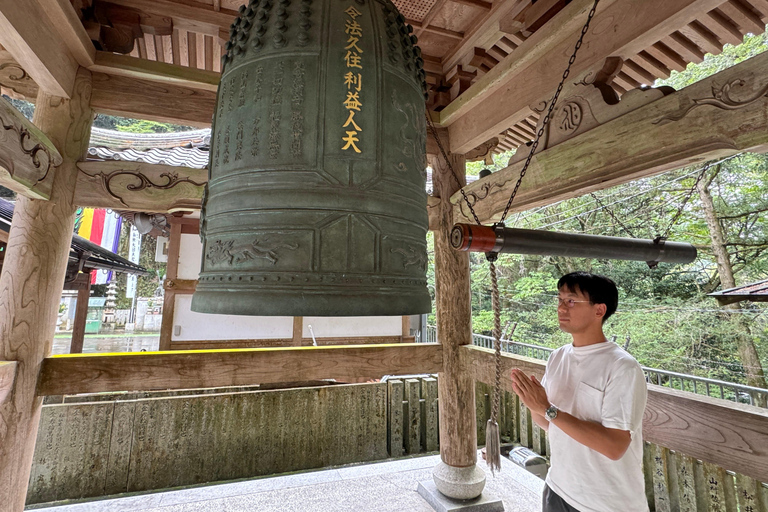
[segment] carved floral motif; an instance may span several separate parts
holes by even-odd
[[[113,197],[120,201],[124,206],[129,206],[121,195],[114,191],[111,184],[112,180],[118,176],[125,175],[138,180],[138,182],[129,184],[125,187],[128,191],[137,192],[149,188],[155,188],[161,190],[168,190],[182,183],[189,183],[195,186],[204,186],[205,182],[199,183],[194,181],[188,177],[179,178],[178,173],[174,172],[167,172],[161,173],[159,177],[166,180],[166,183],[155,183],[147,176],[141,172],[128,170],[117,170],[107,174],[101,172],[95,175],[101,178],[103,185],[108,193]]]
[[[712,85],[712,97],[693,99],[693,104],[684,109],[678,113],[665,116],[654,122],[653,124],[664,124],[681,120],[689,113],[696,108],[706,105],[710,105],[725,110],[736,110],[747,106],[757,101],[761,98],[768,95],[768,84],[764,85],[758,92],[751,96],[741,100],[733,98],[732,94],[737,88],[745,86],[747,82],[743,79],[734,79],[720,87],[714,81]]]
[[[13,118],[6,118],[0,111],[0,126],[6,131],[16,132],[19,142],[19,146],[22,152],[30,157],[33,167],[41,171],[41,176],[35,180],[38,183],[46,179],[52,166],[52,157],[48,149],[43,145],[38,143],[30,142],[34,140],[32,135],[27,128],[14,122]]]

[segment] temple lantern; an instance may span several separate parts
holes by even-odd
[[[191,309],[198,312],[268,316],[355,316],[420,314],[430,311],[430,297],[426,287],[426,234],[428,227],[425,185],[425,74],[412,31],[390,0],[252,0],[233,23],[226,48],[213,125],[209,179],[201,213],[202,267]]]

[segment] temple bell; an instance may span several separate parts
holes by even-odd
[[[421,314],[430,311],[430,297],[426,285],[428,223],[425,184],[425,74],[413,31],[390,0],[250,0],[231,27],[213,122],[209,178],[201,213],[202,262],[198,285],[191,306],[196,312],[269,316],[364,316]]]

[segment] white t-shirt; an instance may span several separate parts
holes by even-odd
[[[554,351],[549,358],[542,383],[552,405],[580,419],[597,422],[606,427],[630,431],[632,438],[629,448],[620,460],[614,461],[574,440],[554,424],[550,424],[548,430],[551,452],[551,468],[546,479],[548,486],[569,504],[582,512],[648,512],[642,468],[643,451],[642,432],[642,420],[647,398],[647,386],[641,367],[634,358],[615,343],[604,342],[584,347],[564,346]]]

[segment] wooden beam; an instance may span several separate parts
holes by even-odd
[[[93,64],[96,50],[92,42],[70,0],[51,0],[44,2],[45,12],[66,47],[80,66],[87,68]]]
[[[600,190],[643,177],[743,151],[764,151],[768,145],[768,120],[765,115],[768,104],[768,54],[761,54],[677,92],[668,95],[546,149],[534,156],[511,211],[519,211]],[[482,223],[490,222],[501,213],[517,180],[523,162],[517,159],[512,165],[466,187],[465,191],[470,198],[478,199],[474,208]],[[468,218],[463,215],[460,194],[452,196],[457,221],[465,222]],[[611,108],[622,108],[624,100]]]
[[[5,99],[0,97],[0,184],[24,196],[35,199],[49,199],[52,191],[56,166],[61,165],[63,158],[49,138]]]
[[[174,64],[170,64],[143,59],[101,51],[96,53],[94,63],[88,68],[92,71],[107,74],[113,76],[130,77],[157,82],[172,84],[195,90],[202,90],[216,92],[220,78],[220,74],[215,72],[197,69]]]
[[[9,395],[12,389],[16,373],[17,363],[16,361],[0,361],[0,405],[4,402]]]
[[[394,344],[388,345],[354,346],[341,348],[331,347],[298,347],[255,349],[124,353],[103,355],[90,354],[53,356],[44,360],[37,391],[38,396],[114,391],[204,388],[304,380],[370,378],[378,378],[388,374],[434,373],[442,371],[442,347],[434,344]]]
[[[508,16],[514,16],[529,4],[525,1],[517,1],[508,0],[494,2],[490,11],[483,16],[479,17],[465,33],[465,40],[443,57],[443,74],[446,74],[457,65],[462,63],[462,59],[467,55],[473,53],[475,47],[482,47],[484,42],[489,40],[498,41],[504,34],[499,27],[500,20]]]
[[[549,97],[559,81],[594,0],[574,0],[512,53],[444,109],[440,112],[440,125],[449,127],[451,146],[457,152],[467,151],[519,121],[526,109]],[[571,72],[577,74],[610,56],[630,57],[645,49],[676,30],[692,22],[697,17],[721,4],[723,0],[682,0],[671,2],[664,0],[604,0],[599,6],[595,21],[591,26]]]
[[[75,316],[70,346],[70,353],[82,353],[86,325],[87,323],[87,315],[91,289],[91,285],[90,272],[78,275],[82,282],[78,290],[76,302]]]
[[[753,407],[649,384],[648,401],[643,423],[643,439],[651,442],[756,479],[760,481],[768,481],[768,410]]]
[[[165,289],[159,341],[159,350],[169,350],[172,342],[173,326],[175,319],[175,297],[177,293],[177,289],[174,285],[178,275],[182,223],[178,222],[172,222],[171,227],[168,246],[168,256],[166,272],[166,276],[169,285]]]
[[[203,191],[208,178],[206,169],[198,169],[137,162],[111,161],[87,161],[78,163],[78,182],[75,195],[75,203],[82,206],[120,210],[159,212],[168,213],[180,210],[197,210],[201,208]]]
[[[648,399],[643,422],[643,440],[648,441],[762,481],[768,481],[768,411],[758,408],[654,385],[648,385]],[[466,346],[462,355],[464,365],[468,372],[477,382],[491,383],[495,382],[494,350],[471,346]],[[506,353],[502,353],[502,388],[513,393],[510,374],[512,368],[518,368],[541,379],[546,365],[544,361]]]
[[[413,20],[407,20],[407,22],[414,27],[414,29],[420,32],[427,32],[439,35],[458,40],[463,40],[464,36],[464,33],[430,25],[424,26],[423,23]]]
[[[93,90],[91,104],[95,111],[114,115],[194,126],[209,127],[214,112],[216,93],[212,91],[191,88],[169,83],[98,73],[93,73]]]
[[[169,350],[175,351],[180,350],[212,350],[258,348],[279,348],[295,346],[314,346],[315,340],[319,346],[360,345],[374,345],[408,343],[414,343],[414,336],[409,336],[404,339],[400,336],[322,337],[314,340],[310,337],[284,338],[221,340],[180,340],[172,341]]]
[[[36,83],[48,93],[60,97],[69,98],[75,81],[75,77],[79,64],[67,47],[66,43],[59,36],[58,30],[49,19],[47,12],[49,1],[43,5],[37,0],[30,0],[23,2],[15,0],[0,0],[0,44],[6,48],[14,58],[34,79]]]
[[[419,38],[426,27],[428,27],[445,4],[447,0],[435,0],[432,6],[422,20],[420,29],[415,27],[415,35]]]
[[[238,15],[238,11],[227,9],[216,10],[213,6],[193,1],[151,0],[108,0],[113,4],[136,9],[142,12],[172,19],[175,28],[203,34],[218,38],[220,29],[228,30]]]
[[[294,346],[302,346],[303,328],[303,316],[294,316],[293,319],[292,342]]]

